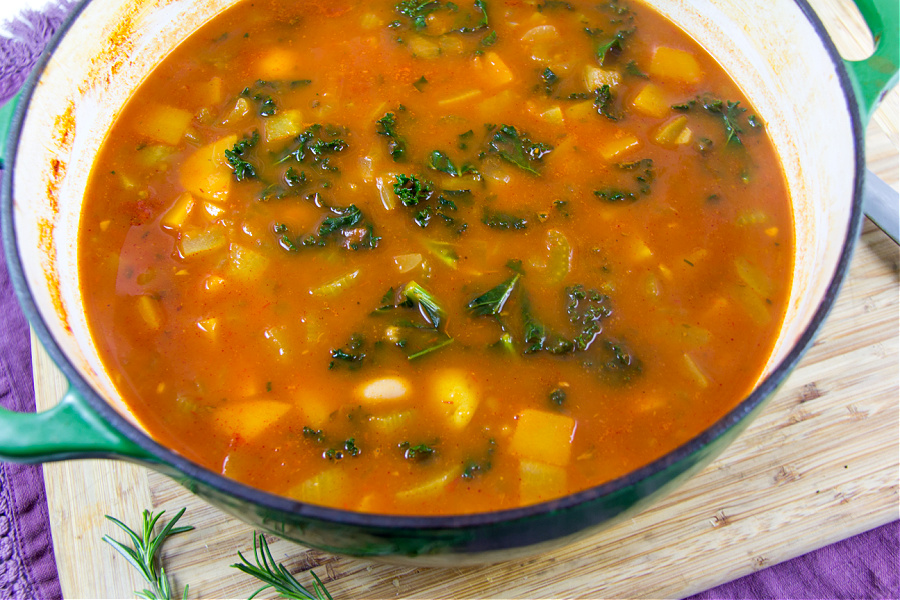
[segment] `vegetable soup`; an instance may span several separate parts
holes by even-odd
[[[456,514],[511,508],[557,498],[622,476],[683,444],[722,417],[754,388],[782,324],[794,255],[792,218],[783,174],[764,125],[737,87],[708,54],[671,23],[638,2],[560,0],[374,0],[262,0],[237,4],[192,35],[154,70],[125,107],[100,151],[88,188],[79,243],[82,284],[94,340],[117,388],[151,436],[207,468],[271,493],[354,511],[400,514]]]

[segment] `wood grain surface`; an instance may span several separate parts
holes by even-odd
[[[838,301],[812,348],[764,412],[719,459],[658,505],[629,521],[566,548],[531,559],[475,568],[451,569],[401,567],[330,555],[269,537],[273,555],[307,584],[311,567],[321,577],[335,598],[436,598],[683,597],[897,519],[900,470],[898,459],[900,352],[898,348],[900,249],[867,221]],[[63,592],[66,598],[132,598],[134,590],[146,587],[135,571],[100,539],[104,534],[121,535],[102,515],[113,514],[137,528],[142,509],[175,511],[188,507],[182,522],[198,529],[167,541],[164,557],[178,589],[189,582],[191,598],[246,598],[259,587],[256,581],[229,567],[240,552],[252,552],[252,528],[211,507],[156,472],[119,462],[90,460],[47,464],[44,471],[55,551]],[[873,120],[867,138],[869,167],[898,189],[898,93],[895,88]],[[811,1],[846,57],[865,57],[868,35],[859,17],[840,0]],[[35,386],[39,410],[55,405],[67,386],[36,340],[33,344]]]

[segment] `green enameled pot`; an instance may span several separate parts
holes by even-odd
[[[59,406],[38,415],[0,411],[0,459],[27,462],[102,457],[132,461],[163,472],[214,505],[276,535],[330,552],[431,565],[479,564],[529,555],[590,533],[643,509],[707,464],[746,427],[800,359],[831,308],[849,264],[861,222],[861,193],[864,171],[864,128],[883,94],[896,83],[898,67],[898,4],[896,0],[854,0],[876,40],[875,54],[860,62],[843,61],[806,0],[657,0],[653,5],[710,51],[742,87],[766,124],[777,148],[793,199],[797,254],[787,318],[764,373],[754,391],[722,419],[689,442],[648,465],[614,481],[554,501],[518,509],[462,516],[412,517],[362,514],[305,504],[252,489],[196,465],[150,438],[126,409],[98,357],[86,325],[77,269],[77,236],[82,198],[95,153],[121,107],[147,74],[174,46],[235,0],[84,0],[50,45],[19,98],[0,113],[0,127],[11,130],[0,154],[6,161],[2,191],[3,242],[10,272],[23,309],[41,342],[71,384]]]

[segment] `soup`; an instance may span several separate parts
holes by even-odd
[[[269,492],[346,510],[398,514],[457,514],[503,509],[546,501],[620,477],[690,440],[737,404],[758,380],[783,319],[793,258],[793,226],[784,178],[763,124],[727,75],[704,51],[666,20],[639,3],[411,0],[271,2],[241,2],[204,26],[159,65],[125,107],[99,153],[82,216],[79,245],[82,285],[94,341],[120,393],[151,436],[207,468]]]

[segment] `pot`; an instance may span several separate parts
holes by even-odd
[[[792,291],[784,324],[764,372],[753,392],[717,423],[687,443],[654,462],[617,480],[553,501],[517,509],[461,516],[413,517],[362,514],[306,504],[256,490],[207,470],[155,442],[142,430],[115,391],[90,338],[78,279],[77,246],[80,208],[93,157],[121,107],[151,69],[176,45],[217,13],[236,1],[188,0],[154,1],[84,0],[61,29],[21,94],[3,156],[7,161],[2,190],[3,243],[16,293],[39,339],[71,384],[58,406],[39,415],[0,411],[0,459],[27,462],[104,457],[136,462],[165,473],[207,501],[257,527],[328,552],[430,565],[474,564],[516,558],[566,543],[630,516],[661,497],[711,461],[752,421],[803,355],[830,310],[846,273],[861,221],[864,127],[884,92],[896,83],[898,68],[898,8],[894,0],[855,0],[876,41],[875,54],[860,63],[842,60],[806,0],[735,0],[731,2],[659,0],[654,7],[706,47],[739,84],[764,120],[779,154],[791,194],[797,239]]]

